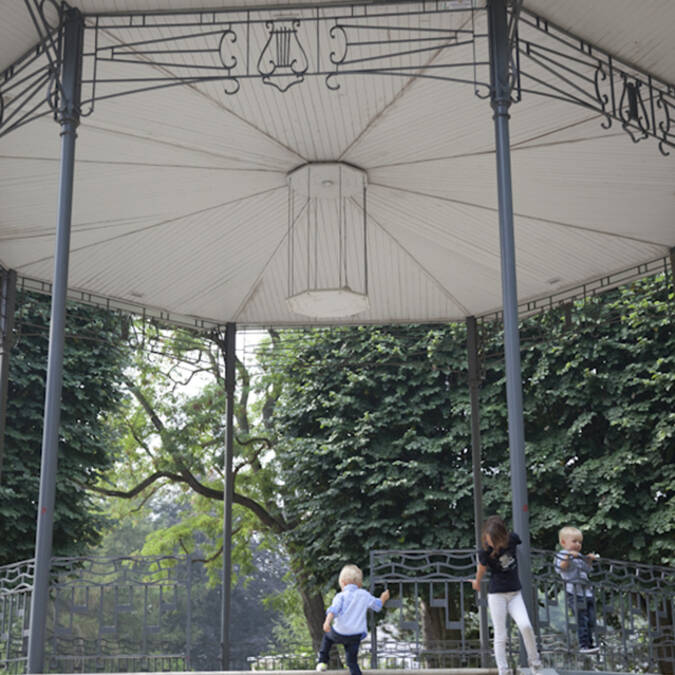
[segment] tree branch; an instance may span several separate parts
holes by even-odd
[[[129,490],[116,490],[93,485],[88,485],[76,480],[73,481],[81,487],[106,496],[117,497],[125,499],[132,499],[148,487],[161,478],[168,478],[174,481],[181,481],[181,477],[173,473],[161,471],[157,471],[147,477],[135,486]]]
[[[134,487],[129,490],[117,490],[96,486],[86,485],[78,481],[74,481],[83,488],[103,495],[127,499],[131,499],[139,494],[145,489],[161,478],[167,478],[176,483],[185,483],[196,492],[211,499],[223,501],[224,491],[208,487],[199,482],[187,469],[182,469],[180,474],[163,471],[157,471],[147,477]],[[233,492],[233,503],[243,506],[253,513],[261,523],[276,533],[280,533],[289,529],[287,524],[284,520],[274,516],[260,504],[251,498]]]
[[[239,375],[240,389],[240,395],[238,405],[235,409],[236,418],[240,429],[247,435],[250,431],[250,426],[248,418],[248,411],[247,407],[250,390],[250,376],[244,364],[240,359],[236,358],[235,361],[236,371]]]
[[[163,423],[147,399],[136,385],[128,378],[124,378],[129,389],[149,416],[156,429],[160,434],[164,432],[165,428]]]

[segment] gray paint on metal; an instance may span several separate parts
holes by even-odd
[[[466,318],[467,332],[468,378],[471,412],[472,468],[473,474],[474,506],[475,536],[477,549],[481,547],[481,535],[483,518],[481,462],[480,425],[480,407],[479,398],[480,376],[478,348],[477,322],[475,317],[471,316]],[[479,629],[481,649],[481,667],[487,667],[489,659],[489,635],[486,599],[487,587],[486,579],[482,585],[479,595]]]
[[[233,471],[233,435],[234,413],[236,324],[227,322],[225,336],[225,376],[226,398],[226,427],[224,472],[225,476],[223,508],[223,567],[221,621],[221,658],[223,670],[228,670],[230,662],[230,632],[231,598],[232,593],[231,584],[232,566],[231,562],[232,538]]]
[[[509,53],[506,6],[505,0],[491,0],[489,4],[489,34],[491,73],[491,102],[494,112],[499,213],[499,228],[503,308],[506,385],[511,476],[513,529],[518,533],[522,540],[518,558],[523,597],[531,619],[536,622],[532,590],[532,576],[530,560],[530,542],[523,413],[517,290],[511,171],[509,124],[509,109],[511,102],[511,92],[509,84]],[[521,665],[526,665],[524,652],[521,648]]]
[[[39,496],[35,553],[35,579],[30,612],[28,659],[27,673],[42,673],[44,668],[44,650],[52,545],[62,383],[64,339],[74,172],[76,130],[79,123],[80,90],[84,23],[79,10],[68,10],[65,16],[63,58],[61,69],[61,98],[58,114],[61,127],[61,149],[57,230],[50,326]]]
[[[10,353],[12,345],[12,337],[14,325],[15,301],[17,275],[15,270],[3,270],[1,274],[0,291],[0,486],[2,482],[2,471],[4,455],[4,440],[6,424],[6,418]]]

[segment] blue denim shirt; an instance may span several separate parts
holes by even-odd
[[[364,638],[367,633],[367,625],[366,618],[367,610],[371,609],[378,612],[382,609],[382,602],[367,591],[353,584],[347,584],[341,592],[337,593],[327,611],[333,613],[334,617],[333,627],[336,632],[345,635],[354,635],[359,634]]]

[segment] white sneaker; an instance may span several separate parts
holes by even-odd
[[[595,646],[593,647],[583,647],[579,649],[579,653],[586,654],[593,654],[599,652],[599,647]]]
[[[543,667],[541,663],[537,664],[530,664],[529,667],[530,675],[542,675],[542,671]]]
[[[318,672],[322,672],[327,671],[328,667],[327,663],[319,662],[316,666],[316,671]]]

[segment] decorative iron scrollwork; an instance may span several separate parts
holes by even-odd
[[[339,90],[342,75],[387,75],[408,78],[420,77],[473,85],[476,90],[488,88],[487,78],[476,77],[476,39],[487,37],[474,31],[474,14],[481,13],[470,0],[461,3],[447,2],[406,6],[357,6],[336,8],[328,15],[323,10],[307,8],[295,10],[292,16],[272,17],[245,9],[173,12],[169,16],[158,12],[128,14],[100,12],[86,22],[83,61],[81,115],[91,114],[97,101],[163,88],[213,82],[221,83],[227,96],[239,92],[243,80],[259,80],[282,92],[312,76],[323,77],[329,90]],[[53,26],[66,4],[54,0],[24,0],[41,39],[35,50],[0,73],[0,134],[50,112],[58,111],[60,84],[53,74],[60,72],[60,31]],[[455,59],[456,49],[473,45],[473,60]],[[443,62],[433,60],[442,53]]]
[[[60,5],[54,0],[26,0],[25,4],[38,37],[38,42],[35,48],[7,68],[0,76],[0,136],[35,119],[51,113],[57,114],[58,93],[60,88],[59,76],[61,57],[60,27],[63,19]]]
[[[330,38],[333,40],[337,40],[337,36],[339,35],[342,43],[341,48],[342,55],[338,56],[338,52],[334,50],[330,52],[329,57],[332,64],[339,65],[345,62],[348,50],[348,41],[345,29],[342,25],[337,24],[332,26],[329,32]]]
[[[231,95],[235,94],[239,91],[240,85],[238,78],[232,76],[231,74],[238,64],[238,60],[236,56],[228,51],[230,46],[237,42],[237,35],[229,26],[222,34],[220,40],[218,50],[220,60],[228,75],[224,81],[224,90],[226,94]]]
[[[323,77],[328,90],[338,90],[343,75],[372,75],[436,80],[471,85],[479,98],[490,96],[489,64],[476,44],[488,37],[482,30],[486,10],[470,0],[462,2],[445,1],[433,3],[334,7],[329,16],[324,9],[304,7],[281,19],[244,9],[201,12],[110,14],[99,13],[85,25],[86,38],[83,68],[81,115],[92,113],[95,101],[161,88],[219,81],[228,95],[237,94],[243,80],[259,80],[282,92],[312,76]],[[513,3],[508,37],[512,47],[509,71],[513,103],[530,94],[565,101],[598,113],[606,130],[617,120],[635,143],[649,136],[657,139],[660,152],[666,156],[675,145],[675,87],[651,75],[643,73],[523,9],[520,0]],[[58,110],[62,8],[68,6],[55,0],[24,0],[40,39],[36,48],[0,73],[0,135],[32,120]]]
[[[642,82],[633,77],[631,82],[628,76],[622,72],[623,88],[619,105],[619,114],[622,121],[622,127],[628,134],[635,143],[647,138],[650,130],[649,117],[641,93]],[[635,127],[637,124],[637,131]]]
[[[298,37],[299,19],[283,21],[279,26],[276,21],[268,21],[265,25],[269,32],[267,41],[260,54],[257,64],[257,70],[261,75],[264,83],[272,85],[282,92],[287,91],[290,87],[303,81],[309,65],[306,53]]]
[[[58,74],[50,67],[48,69],[49,75],[47,83],[46,98],[47,104],[56,117],[58,113],[59,107],[59,87]]]
[[[338,70],[339,66],[345,62],[347,56],[349,44],[347,34],[343,26],[339,24],[335,24],[330,28],[329,33],[330,39],[336,41],[337,45],[336,49],[331,50],[329,54],[329,60],[335,67],[336,72],[328,74],[325,79],[325,83],[328,89],[335,91],[339,89],[341,85],[337,80]]]
[[[610,128],[612,124],[612,120],[611,117],[607,111],[607,106],[609,102],[609,97],[606,93],[602,93],[602,84],[606,82],[608,77],[602,62],[598,60],[594,73],[594,85],[596,98],[605,117],[605,121],[601,123],[601,126],[606,129]]]
[[[219,54],[221,62],[226,70],[230,71],[236,67],[238,62],[236,56],[232,54],[228,54],[226,49],[228,41],[233,44],[237,42],[237,35],[229,28],[223,32],[219,44]]]
[[[675,87],[625,64],[594,46],[575,38],[525,11],[520,18],[521,79],[523,92],[565,101],[597,112],[604,118],[601,127],[608,130],[616,119],[635,144],[651,136],[658,139],[661,154],[668,155],[667,147],[675,147],[675,134],[672,125],[672,112],[675,107]]]
[[[671,133],[671,126],[672,118],[670,112],[671,105],[666,100],[662,92],[660,92],[656,102],[656,108],[663,113],[663,119],[658,121],[658,129],[657,136],[661,139],[659,143],[659,150],[665,157],[671,154],[664,148],[668,142],[668,138]]]

